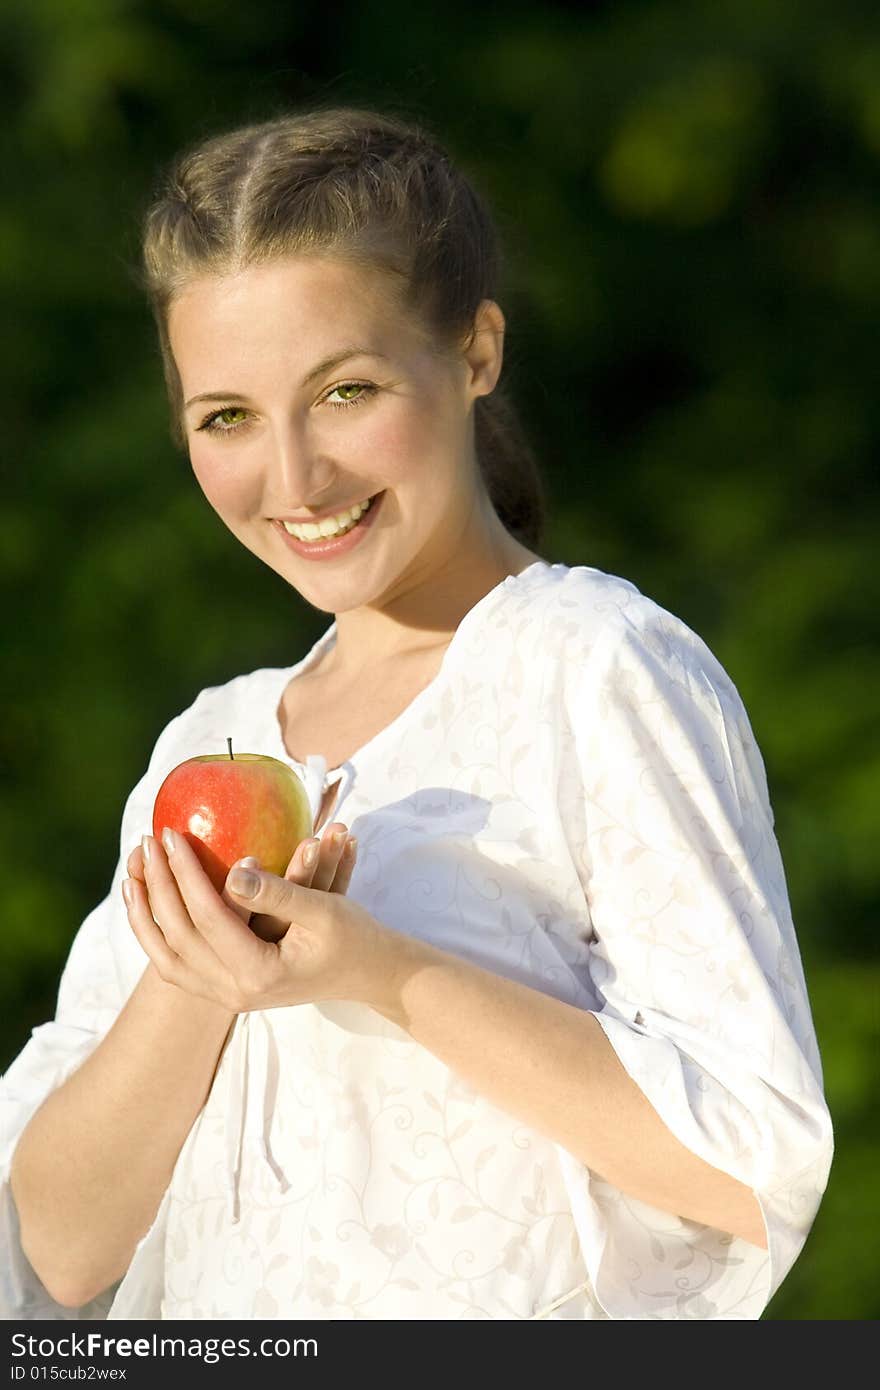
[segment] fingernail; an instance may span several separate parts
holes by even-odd
[[[255,856],[247,856],[238,861],[237,867],[250,867],[256,869],[260,869],[260,862]]]
[[[174,833],[169,827],[165,827],[162,832],[162,842],[165,849],[169,855],[175,852],[175,838]]]
[[[333,832],[332,843],[333,848],[339,848],[343,841],[346,835],[345,831],[336,830],[338,831]]]
[[[142,849],[145,860],[147,863],[151,863],[151,837],[145,834],[142,838]]]
[[[344,853],[346,857],[350,859],[354,858],[356,851],[358,842],[356,837],[350,837],[345,847]]]
[[[125,879],[122,884],[122,892],[127,908],[131,909],[133,902],[133,895],[131,883],[129,879]]]
[[[252,871],[234,867],[229,877],[227,887],[238,896],[245,898],[252,898],[256,896],[260,887],[260,879],[258,874]]]
[[[311,843],[303,850],[303,862],[306,867],[311,868],[317,860],[318,856],[318,847],[315,843]]]

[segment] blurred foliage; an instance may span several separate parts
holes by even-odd
[[[244,6],[223,0],[7,0],[0,14],[0,103],[5,180],[0,202],[0,285],[8,330],[0,339],[6,463],[0,529],[7,690],[0,739],[7,791],[0,806],[4,898],[0,969],[4,1067],[53,1008],[58,976],[76,925],[106,892],[117,857],[120,810],[162,726],[203,688],[260,665],[290,665],[327,625],[224,531],[169,442],[159,360],[148,313],[134,285],[139,219],[160,168],[183,142],[314,99],[375,104],[427,119],[471,172],[495,205],[509,254],[507,369],[546,472],[551,505],[547,558],[619,572],[698,630],[723,662],[741,691],[764,756],[837,1129],[837,1155],[827,1195],[803,1255],[768,1311],[768,1319],[877,1317],[871,1261],[880,1226],[874,1086],[878,1028],[877,679],[877,445],[880,423],[874,348],[880,300],[880,31],[873,3],[781,0],[507,4],[503,19],[461,0]]]

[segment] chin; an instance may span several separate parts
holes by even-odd
[[[338,573],[334,575],[317,575],[313,578],[307,574],[297,573],[295,577],[288,572],[278,571],[290,586],[312,607],[331,616],[368,606],[381,598],[387,587],[380,584],[365,586],[363,580],[356,579],[353,573]]]

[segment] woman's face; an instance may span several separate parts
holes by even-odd
[[[337,613],[367,604],[381,605],[425,582],[456,557],[466,536],[472,543],[480,482],[473,454],[471,412],[474,397],[492,390],[501,366],[501,334],[481,333],[473,356],[453,361],[436,356],[418,330],[393,307],[383,277],[336,260],[300,257],[251,268],[230,277],[206,277],[192,282],[172,303],[167,327],[182,386],[185,428],[193,470],[206,498],[233,534],[320,610]],[[332,517],[370,498],[371,524],[355,530],[339,553],[315,559],[294,549],[281,522]],[[320,364],[353,353],[332,367]]]

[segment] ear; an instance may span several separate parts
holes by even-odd
[[[463,350],[466,375],[466,387],[471,398],[491,394],[497,383],[502,369],[504,337],[506,324],[503,312],[495,301],[482,300],[475,315],[473,328]]]

